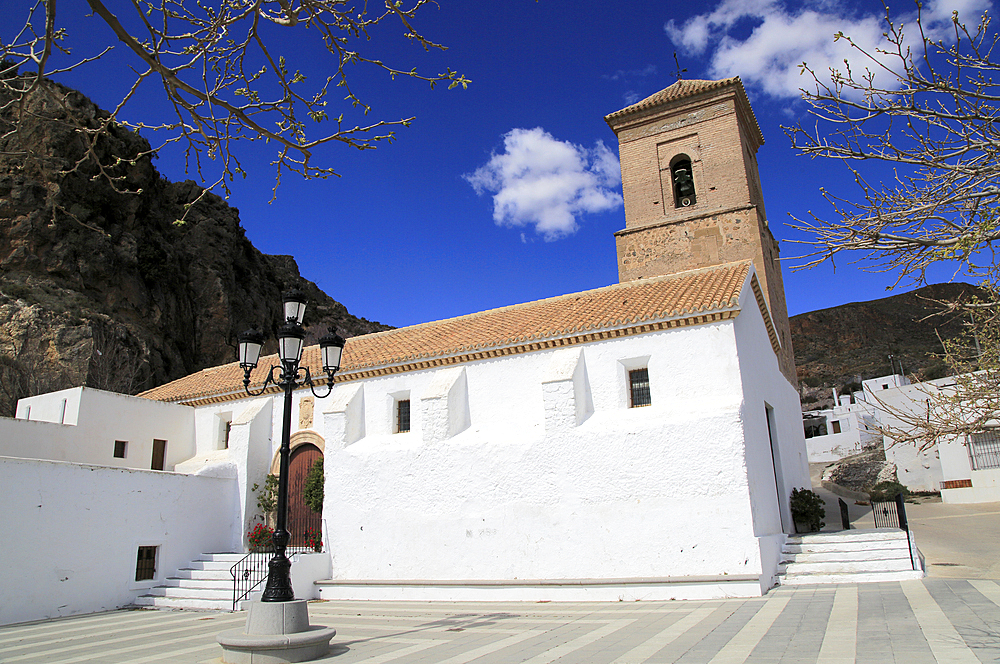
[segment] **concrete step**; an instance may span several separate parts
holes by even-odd
[[[232,611],[232,597],[224,600],[212,599],[181,598],[150,595],[144,595],[137,598],[135,604],[141,606],[155,608],[227,611]]]
[[[880,542],[845,542],[831,541],[822,543],[802,544],[786,543],[781,550],[786,553],[817,553],[847,551],[861,552],[880,549],[884,547],[907,548],[905,537],[894,540],[888,540]]]
[[[184,568],[176,571],[172,578],[185,579],[212,580],[225,580],[232,581],[232,576],[229,569],[224,570],[196,570]]]
[[[788,542],[796,541],[805,543],[816,542],[821,542],[829,540],[850,541],[877,541],[904,537],[904,531],[896,528],[880,528],[876,529],[856,529],[839,531],[810,533],[798,535],[792,535],[787,538]]]
[[[231,566],[244,558],[248,554],[240,553],[209,553],[205,554],[202,554],[200,560],[205,560],[217,562],[229,562]]]
[[[909,557],[878,560],[840,561],[780,564],[778,572],[789,576],[803,574],[821,573],[828,574],[861,573],[889,571],[903,571],[912,570],[912,564]]]
[[[208,571],[223,571],[228,573],[237,561],[230,562],[225,560],[221,561],[205,560],[194,560],[196,561],[191,561],[185,569]]]
[[[214,599],[223,600],[228,599],[231,603],[233,591],[231,585],[228,589],[224,588],[195,588],[163,586],[159,586],[149,589],[145,596],[158,597],[183,598],[198,599]]]
[[[198,579],[176,578],[171,577],[164,580],[164,582],[160,587],[202,588],[213,588],[218,589],[227,588],[232,589],[233,582],[231,577],[224,579]]]
[[[163,584],[150,589],[136,600],[136,606],[156,608],[232,611],[233,580],[230,571],[233,565],[243,559],[245,554],[225,552],[201,554],[198,560],[193,561],[164,580]]]
[[[782,552],[782,563],[801,563],[843,561],[876,560],[881,560],[897,558],[904,558],[909,559],[909,551],[905,544],[897,546],[876,549],[841,551],[832,551],[797,553]]]
[[[877,582],[921,578],[925,575],[922,569],[913,570],[907,534],[898,529],[876,529],[812,534],[788,538],[782,548],[781,559],[778,569],[778,582],[782,585]],[[918,569],[923,566],[915,546],[913,553]]]
[[[805,574],[779,577],[779,585],[801,585],[857,583],[899,581],[903,580],[920,579],[924,577],[923,571],[906,571],[836,574]]]

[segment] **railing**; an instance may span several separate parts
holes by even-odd
[[[239,603],[245,599],[267,579],[269,568],[268,563],[274,554],[273,549],[268,548],[268,550],[252,552],[246,555],[231,568],[231,574],[233,578],[233,612],[239,610]],[[311,552],[315,549],[302,546],[288,546],[285,553],[289,558],[293,553]]]
[[[231,574],[233,578],[233,612],[237,611],[241,601],[266,580],[268,573],[268,562],[273,555],[273,551],[266,550],[253,552],[246,555],[231,568]]]
[[[871,505],[876,528],[899,528],[905,532],[912,569],[917,569],[914,557],[902,494],[897,494],[892,501],[871,501]]]
[[[843,530],[850,530],[852,527],[850,521],[848,506],[842,498],[838,498],[839,507]]]

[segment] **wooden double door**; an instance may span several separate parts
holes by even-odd
[[[311,510],[304,500],[303,493],[307,476],[315,461],[324,458],[321,451],[315,444],[307,443],[295,447],[291,452],[289,459],[288,498],[288,505],[287,528],[291,536],[289,547],[307,547],[307,531],[321,532],[321,514]]]

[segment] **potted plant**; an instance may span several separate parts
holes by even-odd
[[[257,523],[253,530],[248,533],[247,536],[250,552],[254,553],[271,551],[273,542],[272,538],[273,534],[273,529],[266,525],[261,523]]]
[[[322,552],[322,544],[321,533],[316,529],[310,527],[305,530],[305,538],[306,546],[311,548],[316,552]]]
[[[801,533],[818,531],[826,524],[823,520],[825,513],[825,505],[822,499],[815,493],[808,489],[793,488],[790,500],[790,507],[797,534]]]

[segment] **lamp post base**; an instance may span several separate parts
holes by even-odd
[[[337,634],[335,629],[317,625],[310,625],[306,600],[295,600],[288,602],[248,602],[249,607],[246,626],[243,630],[229,630],[218,634],[217,639],[223,649],[222,661],[226,664],[280,664],[315,660],[328,654],[330,640]]]

